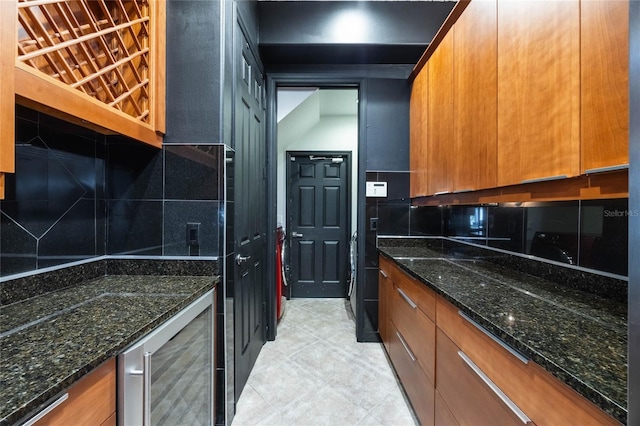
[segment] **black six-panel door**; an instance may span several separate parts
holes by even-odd
[[[235,176],[234,236],[236,257],[234,267],[235,278],[234,285],[235,387],[236,402],[240,395],[258,355],[265,341],[265,320],[264,305],[266,278],[264,261],[266,252],[265,240],[267,227],[265,167],[266,169],[264,90],[264,80],[257,66],[257,62],[241,29],[236,27],[235,63],[236,83],[234,132],[236,153]]]
[[[291,154],[289,158],[288,171],[288,219],[290,250],[291,285],[291,297],[346,297],[349,259],[348,245],[350,232],[349,200],[348,193],[350,175],[347,155],[332,155],[328,156]]]

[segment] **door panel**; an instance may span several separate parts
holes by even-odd
[[[318,157],[306,154],[291,154],[288,170],[288,192],[289,196],[288,209],[288,227],[290,231],[291,281],[291,297],[346,297],[349,255],[348,251],[349,231],[349,207],[347,201],[349,197],[349,165],[347,156]]]
[[[235,115],[234,136],[236,155],[235,175],[236,183],[234,214],[234,235],[236,259],[234,263],[235,275],[234,285],[235,345],[235,396],[237,401],[266,338],[264,304],[267,279],[264,270],[265,242],[267,225],[266,220],[266,195],[264,178],[266,163],[264,112],[262,100],[263,80],[255,58],[239,25],[236,29],[235,56],[236,60]]]

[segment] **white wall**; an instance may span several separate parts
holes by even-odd
[[[277,213],[279,222],[286,227],[286,151],[344,151],[351,152],[351,170],[352,174],[351,187],[352,208],[351,215],[351,230],[352,234],[357,228],[357,190],[358,138],[357,89],[341,90],[321,89],[310,96],[298,107],[280,121],[278,127],[277,190]]]

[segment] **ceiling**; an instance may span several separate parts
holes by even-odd
[[[437,32],[455,4],[455,1],[321,1],[309,0],[287,1],[262,0],[258,5],[260,55],[266,65],[279,64],[416,64],[422,54]]]

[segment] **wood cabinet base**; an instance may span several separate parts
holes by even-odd
[[[111,426],[115,425],[116,395],[116,382],[115,359],[111,359],[94,370],[71,387],[68,391],[69,398],[37,422],[36,425],[62,426],[75,425],[100,425]]]

